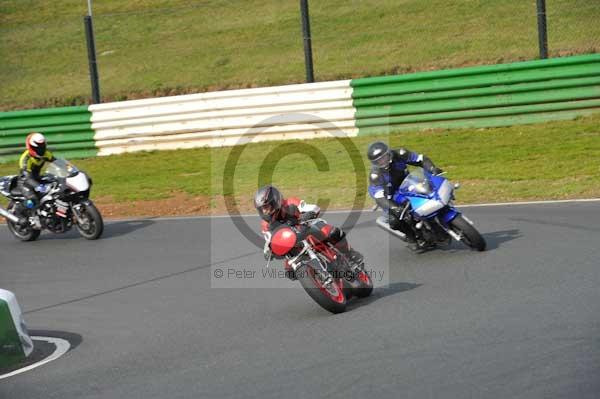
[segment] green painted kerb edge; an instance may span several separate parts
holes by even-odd
[[[442,128],[490,127],[568,119],[600,111],[600,53],[579,56],[506,64],[390,76],[356,79],[351,81],[353,104],[356,109],[355,124],[359,129],[359,135],[378,134],[395,131]]]
[[[34,110],[6,112],[0,113],[0,163],[18,160],[19,155],[25,150],[24,143],[25,137],[32,131],[40,132],[47,136],[49,146],[56,156],[66,158],[79,158],[95,156],[98,151],[95,145],[94,133],[91,127],[91,113],[86,106],[77,106]]]
[[[0,298],[0,369],[8,367],[21,361],[26,357],[22,347],[16,327],[13,322],[8,303]]]

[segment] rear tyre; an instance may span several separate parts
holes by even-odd
[[[372,294],[373,288],[373,284],[371,279],[369,275],[364,271],[360,271],[356,277],[358,282],[360,282],[360,287],[353,290],[354,295],[360,298],[368,297]]]
[[[475,228],[475,227],[463,218],[462,215],[459,215],[451,221],[450,225],[453,231],[461,236],[464,244],[473,249],[479,251],[484,251],[486,248],[486,243],[484,239],[481,235]]]
[[[89,240],[93,240],[97,239],[102,235],[104,226],[102,217],[100,213],[96,207],[92,203],[88,203],[82,207],[81,214],[83,220],[77,220],[77,228],[82,237]]]
[[[295,274],[303,287],[310,297],[322,307],[330,312],[335,314],[344,312],[346,309],[347,300],[343,290],[343,284],[334,281],[328,286],[324,286],[321,281],[316,275],[315,270],[307,265],[302,265],[297,269]]]
[[[36,240],[40,235],[41,231],[33,228],[29,223],[22,225],[15,223],[7,219],[7,225],[9,230],[15,238],[21,241],[27,242]],[[9,212],[13,213],[16,204],[13,200],[9,202],[7,209]]]

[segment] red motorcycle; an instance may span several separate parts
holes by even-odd
[[[352,297],[367,297],[373,292],[373,284],[370,276],[364,269],[364,265],[352,265],[346,257],[330,243],[324,243],[311,233],[310,225],[320,220],[315,219],[296,226],[282,225],[266,235],[267,242],[273,254],[284,259],[287,265],[293,272],[309,296],[323,308],[333,313],[343,313],[346,309],[347,301]]]

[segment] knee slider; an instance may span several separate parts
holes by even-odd
[[[335,227],[330,231],[329,237],[332,241],[337,242],[341,241],[345,238],[346,234],[344,231],[339,228]]]

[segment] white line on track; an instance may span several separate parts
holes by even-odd
[[[458,209],[465,208],[484,207],[507,206],[538,205],[572,203],[600,202],[600,198],[591,198],[589,199],[578,199],[556,200],[529,201],[515,202],[489,203],[474,204],[456,205]],[[107,223],[132,222],[140,222],[148,220],[157,221],[170,221],[187,220],[210,219],[214,219],[231,218],[231,215],[198,215],[196,216],[183,216],[161,217],[147,217],[116,219],[108,220]],[[326,211],[325,214],[342,214],[360,212],[371,212],[371,208],[365,208],[367,209],[353,210],[338,210]],[[242,214],[236,217],[259,217],[255,214]],[[1,226],[7,226],[4,222]]]
[[[488,207],[499,206],[539,205],[569,203],[596,202],[600,202],[600,198],[591,198],[589,199],[578,199],[556,200],[534,201],[511,202],[495,203],[470,204],[462,205],[456,205],[457,208]],[[231,218],[231,215],[200,215],[196,216],[183,216],[161,217],[142,217],[138,218],[116,219],[110,222],[118,222],[141,221],[145,220],[168,221],[204,219],[210,219]],[[360,212],[371,212],[371,208],[364,208],[366,209],[352,210],[338,210],[326,211],[325,214],[342,214]],[[237,217],[258,217],[258,214],[242,214]]]
[[[6,374],[0,375],[0,380],[23,373],[24,372],[31,370],[50,362],[57,359],[66,353],[70,348],[70,343],[63,339],[51,337],[31,336],[32,340],[36,341],[43,341],[48,342],[55,345],[56,347],[55,351],[49,356],[35,363],[17,370],[11,372]]]

